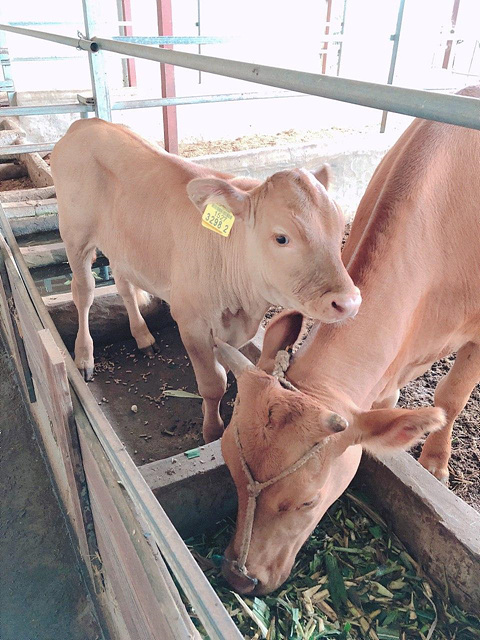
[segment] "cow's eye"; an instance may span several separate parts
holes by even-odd
[[[286,245],[289,243],[289,239],[287,236],[283,235],[279,235],[275,237],[277,244],[282,245]]]
[[[308,501],[303,503],[302,506],[303,507],[307,507],[311,506],[315,503],[315,499]]]

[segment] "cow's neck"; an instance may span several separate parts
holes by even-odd
[[[315,329],[292,363],[288,377],[300,388],[318,398],[333,410],[342,411],[351,404],[367,410],[373,402],[387,397],[398,388],[417,375],[422,362],[428,363],[436,359],[438,338],[434,335],[438,325],[439,304],[432,298],[432,261],[435,262],[435,246],[426,246],[435,231],[425,229],[425,224],[403,208],[383,229],[380,215],[372,216],[371,228],[365,227],[363,237],[359,240],[359,229],[352,229],[357,233],[355,253],[350,258],[348,268],[353,280],[361,289],[363,301],[357,318],[347,321],[343,326],[323,325]]]

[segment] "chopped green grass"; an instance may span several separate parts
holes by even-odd
[[[232,592],[220,573],[219,561],[230,539],[235,523],[226,520],[219,523],[217,532],[209,537],[201,536],[187,541],[194,555],[245,638],[255,640],[315,640],[319,638],[386,640],[480,640],[480,620],[465,613],[431,586],[412,557],[360,494],[349,492],[332,506],[300,551],[290,577],[276,592],[264,597],[240,596]]]

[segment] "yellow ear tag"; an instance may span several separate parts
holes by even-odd
[[[235,220],[235,217],[231,211],[224,206],[214,203],[210,203],[206,207],[202,216],[202,226],[223,236],[228,237]]]

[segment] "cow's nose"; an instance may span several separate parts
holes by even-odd
[[[252,592],[257,587],[258,583],[257,579],[244,574],[240,572],[235,568],[233,563],[225,558],[222,564],[222,573],[224,577],[236,592],[243,594],[247,594]]]
[[[354,294],[333,294],[331,302],[331,306],[338,316],[338,319],[354,317],[358,312],[362,300],[360,292],[357,288]]]

